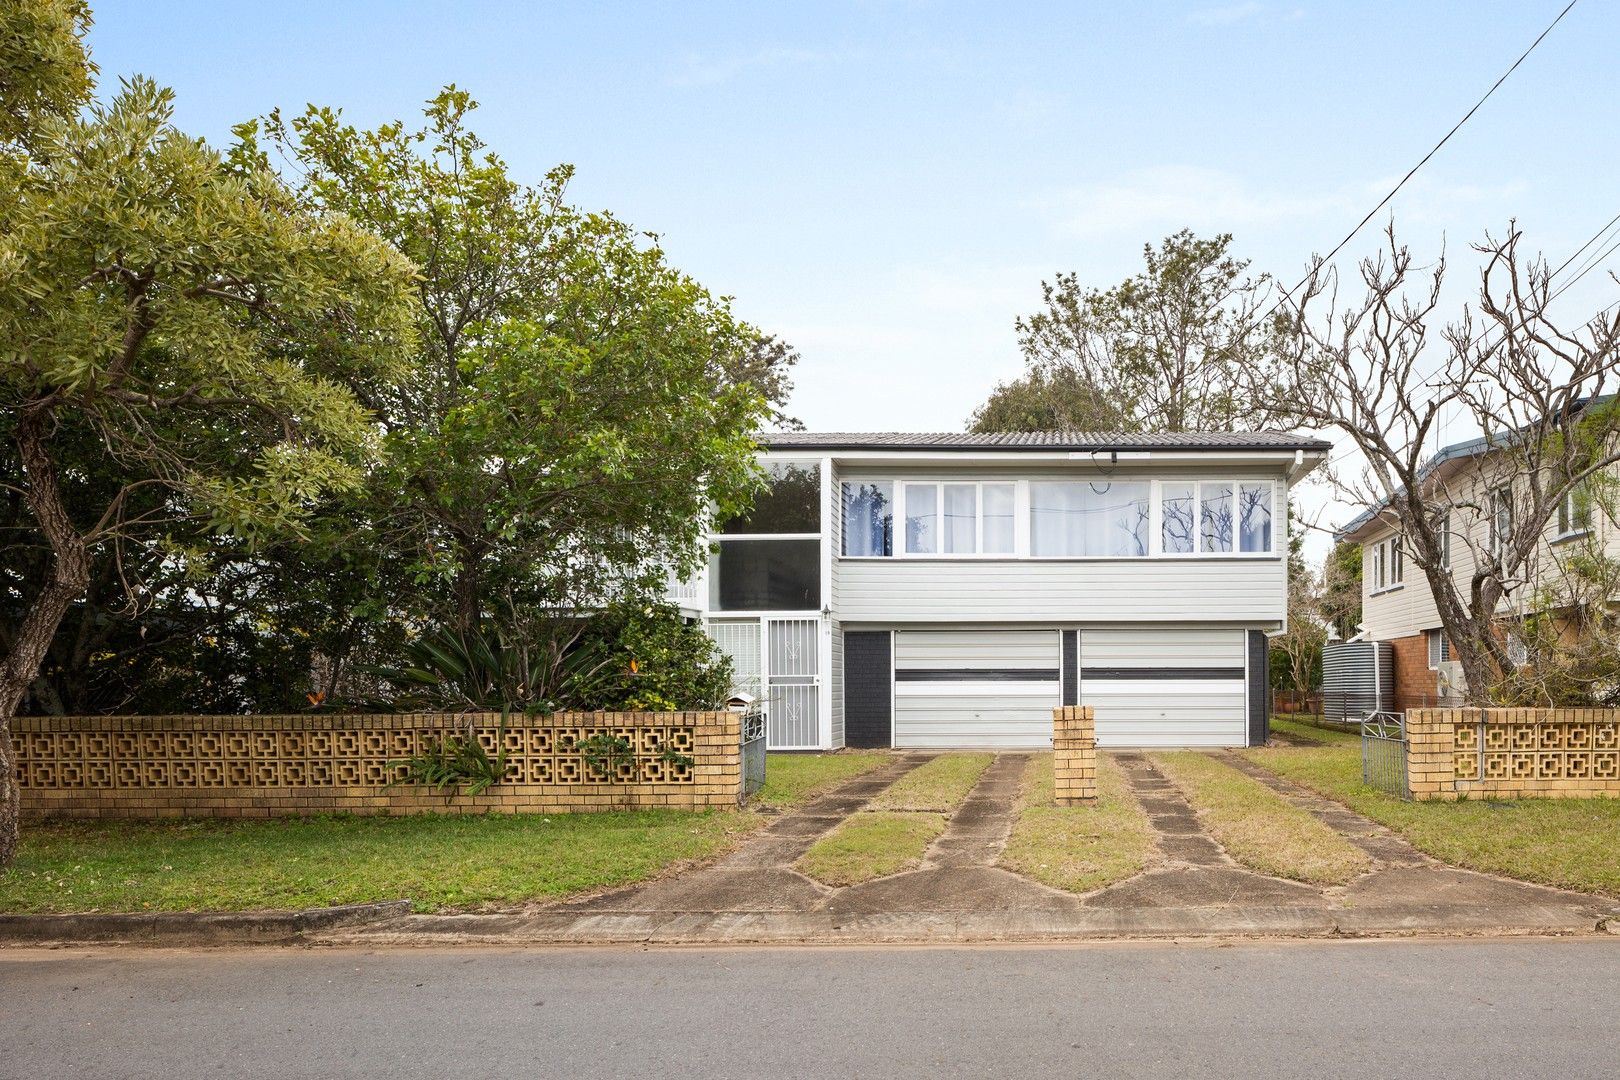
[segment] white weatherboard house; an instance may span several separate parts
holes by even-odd
[[[859,747],[1050,747],[1054,706],[1094,704],[1101,746],[1241,746],[1265,741],[1267,731],[1266,636],[1286,627],[1287,489],[1323,460],[1329,446],[1316,439],[1276,432],[1148,435],[1063,433],[955,434],[792,432],[763,436],[763,457],[772,485],[750,514],[718,532],[706,575],[676,587],[675,598],[705,624],[735,665],[740,688],[765,701],[772,749]]]

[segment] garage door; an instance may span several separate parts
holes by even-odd
[[[1095,706],[1097,741],[1100,746],[1243,746],[1247,741],[1245,674],[1245,633],[1240,630],[1163,630],[1082,630],[1079,635],[1080,703]]]
[[[1053,709],[1059,702],[1059,634],[1054,631],[899,631],[894,636],[894,745],[901,747],[963,747],[1050,748]]]

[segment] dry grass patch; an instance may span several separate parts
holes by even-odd
[[[1153,761],[1185,794],[1207,828],[1237,861],[1267,874],[1321,885],[1342,884],[1371,869],[1371,858],[1310,813],[1292,804],[1263,784],[1211,756],[1191,751],[1154,754]]]
[[[798,869],[831,887],[853,885],[913,868],[920,864],[928,846],[944,830],[945,818],[934,813],[871,812],[854,815],[813,845],[798,862]]]
[[[1097,764],[1098,800],[1094,805],[1065,807],[1054,805],[1053,755],[1044,753],[1030,763],[1025,775],[1021,804],[1000,865],[1052,887],[1076,893],[1089,892],[1140,873],[1154,860],[1154,831],[1130,789],[1120,768],[1108,755],[1099,755]]]
[[[939,756],[909,772],[872,800],[868,807],[872,810],[925,811],[948,813],[961,803],[993,760],[994,755],[987,753],[952,753]]]

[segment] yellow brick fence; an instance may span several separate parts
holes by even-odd
[[[19,718],[12,724],[24,813],[33,816],[137,818],[184,816],[261,817],[342,811],[367,814],[435,812],[563,812],[662,807],[692,809],[738,805],[742,793],[740,713],[717,711],[665,713],[570,713],[502,718],[499,714],[431,714],[137,717],[119,716]],[[405,771],[389,763],[424,752],[434,740],[470,732],[492,756],[503,746],[508,754],[505,779],[477,796],[447,795],[409,786],[387,786]],[[631,752],[620,760],[588,762],[580,743],[599,733],[625,739]]]
[[[1407,712],[1408,776],[1412,798],[1422,801],[1514,797],[1581,798],[1620,797],[1620,710],[1594,709],[1418,709]]]

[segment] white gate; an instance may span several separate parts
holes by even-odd
[[[819,660],[820,620],[815,618],[767,618],[765,667],[768,744],[771,749],[813,749],[819,747]]]
[[[731,659],[733,666],[733,693],[747,693],[757,701],[763,702],[761,636],[761,628],[758,619],[710,621],[709,630],[719,649]]]

